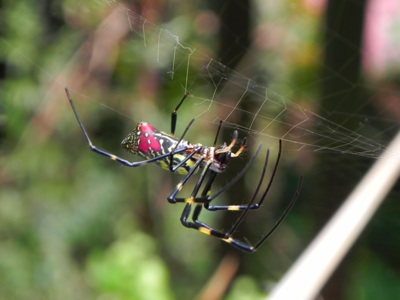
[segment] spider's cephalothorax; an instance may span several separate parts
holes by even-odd
[[[91,150],[114,161],[129,167],[137,167],[154,162],[166,170],[184,175],[182,179],[171,192],[167,198],[170,203],[186,203],[179,221],[186,227],[195,229],[207,235],[213,236],[235,247],[247,252],[255,252],[280,224],[291,209],[298,198],[302,183],[302,179],[292,199],[283,213],[272,228],[253,246],[243,241],[233,238],[233,235],[249,211],[260,208],[272,184],[281,157],[282,141],[279,139],[279,152],[269,181],[259,200],[255,201],[264,181],[269,155],[269,149],[267,152],[260,179],[248,204],[230,205],[210,205],[213,200],[233,186],[249,169],[261,149],[261,144],[242,170],[222,188],[212,193],[211,189],[216,177],[224,171],[231,159],[240,156],[246,146],[246,139],[243,139],[237,151],[232,151],[238,141],[238,131],[234,131],[232,141],[228,146],[225,142],[222,146],[215,146],[221,126],[221,122],[216,135],[214,145],[210,147],[199,144],[191,144],[183,138],[195,119],[191,121],[179,139],[174,136],[177,118],[177,111],[189,94],[186,93],[171,114],[171,134],[159,131],[147,122],[141,122],[122,142],[122,147],[129,152],[145,159],[141,161],[132,162],[119,157],[93,145],[86,130],[81,121],[68,90],[66,90],[69,101],[79,125]],[[243,211],[229,231],[225,232],[215,229],[200,221],[199,218],[202,208],[212,211],[222,210],[227,211]],[[202,168],[202,170],[189,197],[177,197],[180,192],[189,179]],[[193,205],[195,205],[190,222],[189,219]]]

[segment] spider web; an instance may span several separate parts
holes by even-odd
[[[364,160],[357,159],[357,163],[338,162],[338,156],[345,154],[361,157],[376,158],[383,152],[389,139],[386,133],[399,128],[399,119],[390,119],[384,113],[371,116],[360,113],[362,106],[357,106],[355,111],[344,113],[340,111],[340,102],[335,109],[325,109],[316,106],[317,99],[311,104],[296,95],[296,90],[291,86],[287,89],[281,85],[275,85],[248,74],[245,69],[234,70],[217,61],[206,46],[193,40],[190,28],[193,22],[188,16],[175,17],[172,21],[164,23],[153,22],[131,9],[125,7],[114,1],[107,2],[101,0],[96,2],[96,6],[107,6],[117,13],[118,19],[128,30],[128,36],[123,38],[124,48],[132,58],[131,63],[125,68],[134,68],[139,64],[156,71],[162,78],[162,84],[167,85],[175,90],[174,97],[164,97],[163,101],[172,108],[180,100],[175,95],[182,95],[186,92],[191,93],[182,109],[191,111],[190,118],[196,117],[195,127],[199,127],[212,125],[216,128],[220,119],[224,121],[223,125],[229,129],[235,128],[241,131],[240,137],[248,136],[264,143],[279,139],[284,140],[284,151],[312,151],[316,153],[328,153],[334,162],[356,170]],[[49,165],[50,159],[31,159],[36,149],[37,140],[46,141],[46,128],[61,128],[54,123],[61,118],[68,119],[80,140],[75,144],[81,152],[84,142],[69,107],[65,110],[62,104],[68,105],[62,88],[66,85],[72,86],[71,93],[76,91],[71,83],[72,77],[56,75],[69,57],[65,50],[65,41],[52,52],[65,53],[65,61],[54,55],[58,62],[42,67],[44,63],[32,55],[28,57],[24,55],[26,49],[0,38],[3,47],[2,51],[7,48],[13,62],[17,65],[18,61],[27,60],[39,74],[37,81],[47,83],[56,80],[55,89],[59,94],[56,98],[51,90],[47,97],[48,101],[38,105],[36,98],[42,98],[42,94],[38,95],[38,89],[36,85],[29,88],[24,96],[15,98],[10,95],[4,95],[9,103],[17,102],[13,99],[36,99],[32,101],[25,100],[24,106],[32,105],[32,110],[40,108],[41,118],[35,118],[28,128],[41,128],[25,135],[25,142],[15,146],[17,154],[23,151],[24,156],[12,156],[19,159],[7,159],[8,164],[19,165],[13,162],[23,162],[42,173],[42,165]],[[316,195],[314,203],[305,195],[306,200],[300,204],[313,214],[316,208],[329,211],[326,199],[321,200],[315,190],[319,186],[331,187],[332,181],[328,176],[315,183],[315,188],[304,189],[305,194],[309,189]],[[118,114],[117,118],[129,115],[121,108],[115,108],[114,103],[107,107],[102,101],[105,97],[87,92],[89,99],[97,104],[87,108],[96,110],[100,105]],[[76,197],[80,202],[89,204],[83,208],[89,211],[99,207],[99,197],[95,193],[95,198],[85,199],[91,201],[80,201],[81,197]],[[36,186],[43,187],[38,180],[45,178],[47,183],[49,176],[30,176],[28,181],[36,188],[32,189],[38,193]],[[334,122],[335,115],[345,115],[348,120],[359,125],[355,130],[344,121]],[[59,211],[65,211],[65,205],[53,215],[46,210],[46,218],[54,218],[54,224],[59,224]],[[124,105],[136,108],[146,101],[138,100],[134,102],[123,98]],[[121,193],[111,179],[108,186],[113,186],[112,207],[116,207],[114,194]],[[155,191],[157,186],[150,170],[148,178],[150,189]],[[167,235],[170,240],[175,239],[177,245],[185,244],[179,235]],[[23,191],[27,190],[26,197],[27,201],[32,201],[31,190],[25,188],[25,181],[19,190]],[[112,145],[119,148],[120,139],[115,142],[108,140],[105,149],[112,149]],[[87,191],[92,185],[92,181],[82,181],[82,191]],[[165,202],[164,193],[149,193],[150,197],[159,198]],[[116,136],[115,131],[128,129],[116,126],[110,128],[111,136]],[[99,188],[107,183],[103,181],[104,175],[98,172]],[[221,178],[221,184],[235,175],[234,171]],[[392,210],[386,219],[396,220],[396,211]],[[370,84],[363,87],[374,91],[379,86]],[[144,116],[143,121],[155,122],[154,117]],[[126,76],[130,85],[139,78]],[[78,105],[85,96],[81,94],[75,98]],[[186,251],[188,261],[193,261],[192,252]],[[72,15],[84,12],[86,8],[78,11],[71,9]],[[49,194],[52,206],[57,196]],[[320,78],[319,82],[311,82],[314,87],[327,78]],[[280,79],[279,70],[274,72],[273,77]],[[95,172],[102,169],[85,168],[86,171]],[[104,14],[100,20],[95,20],[96,26],[105,19]],[[57,136],[50,129],[48,138]],[[73,154],[68,153],[68,162],[72,162]],[[59,164],[53,164],[58,167],[56,174],[70,172],[60,172]],[[136,110],[132,117],[136,119],[140,116]],[[126,199],[132,200],[131,188]],[[28,176],[35,173],[22,169]],[[115,24],[107,24],[109,30],[113,29]],[[348,176],[346,167],[341,175]],[[89,118],[83,118],[89,128]],[[75,178],[85,178],[80,172]],[[42,208],[42,196],[37,203]],[[188,115],[180,112],[179,119]],[[368,104],[372,101],[367,98],[363,104]],[[82,43],[82,37],[79,37],[77,44]],[[64,148],[65,142],[60,142],[60,147]],[[85,117],[85,110],[78,109]],[[115,125],[113,120],[106,125]],[[302,220],[307,224],[307,215]],[[110,41],[103,39],[103,45]],[[68,46],[75,44],[68,40]],[[125,177],[129,180],[129,188],[131,184],[131,178]],[[263,223],[266,217],[262,213]],[[79,8],[86,6],[79,3]],[[267,1],[276,4],[278,1]],[[79,70],[71,74],[79,74]],[[36,181],[29,179],[38,177]],[[384,242],[379,239],[379,245]],[[343,99],[343,106],[347,99]],[[19,25],[21,29],[27,28]],[[131,88],[128,92],[133,94]],[[92,117],[97,118],[93,112]],[[159,127],[164,131],[168,129]],[[328,162],[326,168],[330,167]],[[139,180],[137,186],[141,185]],[[84,83],[82,89],[86,87]],[[85,156],[90,156],[85,152]],[[87,82],[79,78],[83,82]]]
[[[180,25],[172,21],[160,27],[134,11],[114,1],[98,0],[95,5],[109,6],[117,12],[119,21],[129,29],[129,42],[131,54],[143,58],[143,63],[155,69],[183,95],[186,91],[190,93],[187,102],[191,103],[196,121],[206,124],[217,124],[223,119],[223,126],[240,130],[257,139],[282,139],[285,143],[285,148],[295,151],[306,150],[317,152],[326,151],[376,158],[384,151],[388,140],[386,133],[399,128],[399,121],[388,117],[382,113],[383,117],[360,114],[356,111],[351,114],[337,110],[328,111],[323,115],[324,109],[301,103],[293,94],[288,96],[275,91],[274,87],[258,81],[230,68],[214,59],[202,45],[191,46],[186,41],[190,33],[182,24],[190,26],[191,20],[187,17],[179,17]],[[344,123],[337,123],[331,120],[331,116],[344,114],[353,122],[356,121],[359,125],[356,130],[350,128]],[[378,88],[373,85],[369,86],[363,83],[365,89],[374,90]],[[52,77],[51,72],[42,69],[48,77]],[[7,47],[13,48],[13,46],[3,41]],[[169,101],[176,103],[176,99],[165,99]],[[33,61],[25,57],[39,68]],[[66,83],[59,82],[63,87]],[[244,109],[241,104],[246,104]]]
[[[338,124],[315,112],[276,92],[272,89],[222,64],[194,47],[187,46],[179,36],[185,36],[185,31],[174,35],[174,23],[166,24],[164,28],[159,27],[140,15],[116,2],[108,3],[115,7],[119,12],[124,21],[128,23],[132,39],[135,43],[134,51],[140,51],[148,64],[152,64],[177,88],[182,90],[182,94],[186,92],[190,93],[189,101],[193,106],[193,113],[197,121],[216,124],[223,119],[223,126],[235,128],[257,138],[263,138],[282,139],[285,143],[285,147],[293,150],[332,151],[348,154],[374,158],[380,155],[385,148],[386,141],[379,140],[379,134],[374,136],[366,136],[362,133],[371,125],[371,119],[366,116],[351,115],[351,118],[360,118],[359,125],[357,131],[346,128],[345,124]],[[240,108],[243,103],[247,104],[245,109]],[[395,122],[389,126],[399,126]]]

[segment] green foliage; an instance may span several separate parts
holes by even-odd
[[[88,259],[87,268],[87,280],[100,297],[110,297],[113,299],[173,299],[172,293],[169,287],[169,279],[167,267],[157,254],[155,250],[155,244],[152,238],[142,233],[137,233],[112,245],[103,253],[94,252]]]
[[[360,251],[357,256],[356,265],[351,274],[350,280],[351,286],[348,290],[346,295],[347,299],[370,300],[380,298],[384,294],[386,299],[396,299],[400,293],[400,288],[398,284],[400,278],[395,269],[388,267],[378,256],[366,251]]]
[[[237,278],[225,300],[260,300],[266,298],[266,293],[262,292],[259,288],[256,281],[252,277],[243,276]]]

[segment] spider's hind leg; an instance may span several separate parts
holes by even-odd
[[[183,211],[180,219],[183,226],[197,230],[202,233],[211,236],[215,237],[223,241],[228,243],[237,248],[243,251],[253,253],[256,249],[256,248],[246,243],[237,240],[232,238],[226,233],[215,229],[201,222],[196,219],[201,210],[202,205],[198,204],[195,208],[193,215],[193,222],[187,221],[190,214],[192,204],[187,203]]]
[[[187,203],[182,213],[180,220],[183,226],[197,230],[204,234],[214,236],[220,239],[224,239],[227,238],[227,234],[214,229],[211,227],[207,225],[197,221],[191,222],[187,220],[190,214],[192,204],[188,203]],[[196,206],[195,210],[199,210],[198,209],[199,206],[201,210],[201,205],[197,206]]]

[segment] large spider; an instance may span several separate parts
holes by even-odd
[[[131,162],[96,147],[91,141],[88,134],[81,121],[67,88],[65,88],[68,99],[81,129],[91,150],[110,159],[129,167],[137,167],[154,162],[166,170],[184,175],[182,179],[172,191],[167,198],[170,203],[186,203],[180,219],[183,226],[195,229],[207,235],[213,236],[237,248],[250,253],[255,252],[280,224],[289,212],[298,198],[302,183],[302,178],[294,195],[287,207],[271,229],[254,245],[236,239],[232,237],[234,233],[245,217],[248,211],[260,208],[272,184],[280,160],[282,149],[282,141],[279,139],[279,150],[269,183],[257,203],[254,203],[265,177],[269,155],[269,148],[267,151],[260,179],[254,192],[248,204],[242,205],[227,205],[217,206],[209,205],[212,201],[231,187],[246,173],[261,149],[261,144],[257,147],[256,151],[244,167],[234,178],[218,191],[211,193],[211,187],[216,177],[225,170],[231,158],[239,157],[246,146],[245,137],[236,151],[232,151],[238,140],[238,131],[234,130],[232,140],[229,145],[216,146],[217,140],[221,126],[221,121],[212,147],[199,144],[191,144],[183,138],[194,121],[194,118],[187,126],[181,138],[174,137],[177,119],[177,111],[189,94],[187,92],[172,112],[171,117],[171,134],[159,131],[147,122],[139,122],[136,127],[122,142],[122,147],[130,153],[141,156],[146,160]],[[243,211],[229,231],[225,232],[213,228],[198,220],[203,206],[206,210],[213,211],[221,210],[226,211]],[[189,197],[183,198],[177,196],[185,184],[200,168],[202,171]],[[191,221],[188,220],[193,205],[195,205]],[[202,187],[201,196],[197,195]]]

